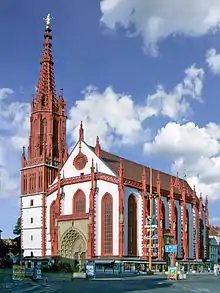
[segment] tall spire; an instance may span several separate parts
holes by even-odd
[[[50,24],[51,20],[50,14],[48,14],[48,16],[44,19],[46,22],[46,26],[44,36],[45,40],[44,45],[44,49],[41,58],[40,62],[41,66],[39,82],[38,82],[36,102],[37,109],[45,108],[54,109],[56,108],[57,104],[55,85],[54,72],[54,62],[52,54],[52,46],[51,41],[52,37]]]

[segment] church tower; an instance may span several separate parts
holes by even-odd
[[[50,23],[50,15],[45,19],[46,27],[44,35],[44,48],[40,62],[41,66],[39,79],[36,96],[32,96],[31,109],[29,146],[26,154],[24,146],[22,153],[21,186],[21,245],[24,252],[24,256],[46,256],[46,241],[47,229],[45,225],[46,209],[45,195],[47,191],[48,186],[52,183],[56,176],[59,168],[64,164],[68,156],[68,151],[66,141],[66,104],[63,98],[63,91],[61,90],[59,96],[56,96],[54,72],[54,61],[52,56],[51,43],[52,37]]]

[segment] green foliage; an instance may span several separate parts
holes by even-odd
[[[13,230],[13,234],[20,236],[21,232],[21,227],[20,216],[17,220],[17,222]]]
[[[8,251],[9,253],[9,248],[7,244],[2,240],[0,238],[0,258],[4,259],[5,258],[6,258]]]
[[[12,240],[11,252],[15,255],[20,254],[21,252],[21,237],[19,236],[15,238]]]

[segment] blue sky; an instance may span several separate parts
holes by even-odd
[[[98,0],[35,1],[6,1],[1,5],[0,16],[0,37],[2,41],[0,49],[0,167],[1,174],[0,197],[0,223],[4,238],[12,235],[12,228],[19,214],[19,187],[20,149],[23,144],[27,144],[29,121],[29,103],[38,81],[40,65],[39,61],[42,51],[44,27],[43,18],[50,12],[54,18],[52,23],[53,37],[53,54],[55,61],[56,89],[63,88],[69,112],[68,131],[68,143],[72,147],[77,135],[76,127],[82,119],[85,125],[86,140],[92,144],[98,134],[103,148],[161,170],[174,173],[178,171],[181,176],[187,175],[190,184],[195,185],[198,193],[209,194],[210,202],[210,217],[215,224],[219,224],[220,174],[220,129],[219,112],[220,102],[219,98],[220,88],[220,35],[217,29],[220,22],[220,4],[207,0],[202,7],[196,6],[199,0],[192,0],[188,6],[176,0],[176,5],[171,5],[172,1],[166,0],[166,7],[161,0],[156,0],[147,4],[145,0],[140,1],[104,0],[101,5]]]

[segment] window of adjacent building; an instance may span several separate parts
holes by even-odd
[[[33,223],[33,218],[32,216],[30,220],[31,224]]]
[[[33,235],[31,235],[31,241],[33,241]]]
[[[30,206],[33,206],[34,204],[34,200],[32,200],[34,199],[30,200]]]
[[[82,190],[78,190],[80,191],[77,191],[73,198],[73,213],[76,214],[80,214],[85,213],[86,203],[86,198],[84,192]]]

